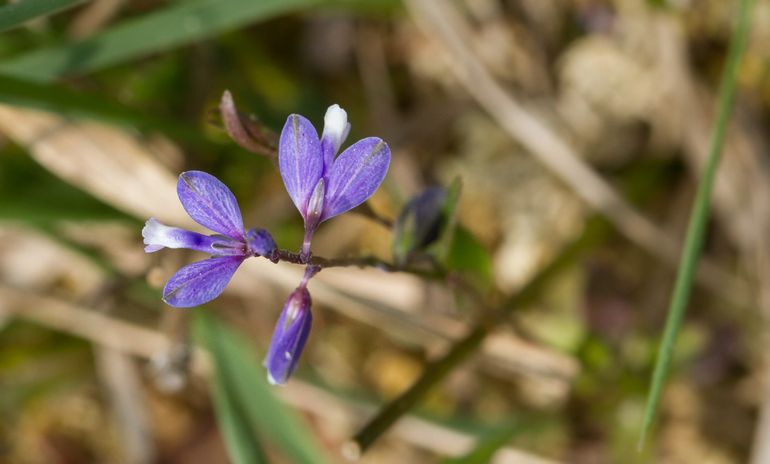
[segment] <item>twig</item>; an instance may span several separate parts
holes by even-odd
[[[403,272],[425,277],[436,279],[446,278],[446,274],[440,270],[436,269],[432,270],[426,270],[409,267],[401,267],[383,260],[374,256],[353,257],[345,258],[326,258],[318,256],[311,256],[309,262],[302,257],[301,254],[282,249],[278,249],[272,259],[272,261],[277,262],[282,261],[301,265],[310,264],[318,267],[319,271],[323,269],[339,267],[348,267],[373,268],[388,272]]]

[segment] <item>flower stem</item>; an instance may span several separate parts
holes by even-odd
[[[311,249],[310,251],[312,237],[315,230],[306,228],[305,231],[303,243],[299,256],[301,260],[301,264],[306,264],[310,262],[311,254]]]

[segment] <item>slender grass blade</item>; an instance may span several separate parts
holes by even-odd
[[[127,20],[90,38],[58,46],[36,50],[0,63],[0,73],[40,81],[48,81],[64,75],[76,75],[83,74],[152,54],[164,51],[223,33],[254,22],[266,20],[285,13],[318,4],[320,0],[195,0],[173,3],[168,7],[135,19]]]
[[[738,20],[732,36],[726,64],[719,92],[717,115],[711,138],[708,159],[697,192],[685,239],[683,250],[669,307],[668,314],[653,373],[638,445],[639,449],[643,447],[656,413],[673,354],[678,333],[682,325],[689,298],[697,263],[702,249],[710,206],[710,200],[716,172],[724,142],[736,88],[739,63],[747,42],[750,25],[750,11],[753,5],[753,0],[741,0],[739,5]]]
[[[196,329],[200,338],[208,348],[217,371],[222,377],[232,395],[233,401],[242,412],[246,421],[261,434],[272,439],[294,463],[319,464],[326,462],[325,455],[316,443],[311,434],[295,414],[276,397],[267,382],[265,372],[256,362],[256,353],[248,344],[214,317],[202,311],[196,311]]]

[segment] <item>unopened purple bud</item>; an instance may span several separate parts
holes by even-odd
[[[293,372],[307,340],[312,323],[311,304],[310,295],[306,287],[302,285],[293,291],[286,302],[275,328],[265,362],[268,373],[268,381],[274,385],[284,385]]]
[[[267,230],[259,228],[260,229],[251,229],[246,232],[246,241],[249,253],[255,256],[262,256],[272,260],[277,250],[277,246],[272,236]]]

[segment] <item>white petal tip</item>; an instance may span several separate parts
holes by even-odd
[[[269,371],[267,374],[267,379],[269,384],[273,386],[285,386],[285,383],[279,382],[275,379],[273,377]]]
[[[145,252],[150,253],[157,251],[165,247],[174,248],[178,246],[172,236],[177,229],[163,224],[154,218],[149,218],[146,222],[142,230],[143,243],[145,244]]]
[[[350,124],[348,123],[346,111],[337,104],[333,104],[328,108],[324,117],[324,128],[322,138],[330,141],[334,147],[336,153],[346,138],[350,130]]]

